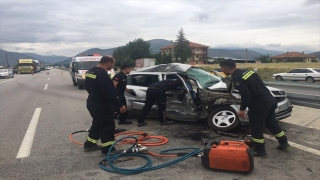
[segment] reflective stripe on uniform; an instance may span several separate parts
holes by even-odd
[[[253,73],[254,75],[254,71],[251,70],[249,71],[242,76],[242,79],[247,80]]]
[[[252,142],[253,141],[257,143],[264,143],[264,139],[260,139],[252,138]]]
[[[96,75],[88,73],[87,72],[85,76],[93,79],[96,79]]]
[[[96,141],[98,140],[92,139],[89,137],[87,137],[87,139],[88,141],[93,143],[96,144],[98,142]]]
[[[116,141],[110,141],[108,142],[104,143],[103,142],[102,147],[110,146]]]
[[[275,135],[275,137],[280,137],[284,136],[284,132],[282,130],[281,132]]]

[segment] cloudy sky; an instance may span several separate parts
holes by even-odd
[[[290,51],[320,51],[320,0],[314,0],[130,0],[56,0],[52,1],[38,0],[0,0],[0,48],[8,51],[37,53],[44,55],[60,55],[73,56],[90,48],[100,48],[105,49],[120,46],[137,38],[143,38],[144,40],[159,39],[175,40],[179,29],[183,28],[188,40],[197,43],[208,45],[212,48],[217,47],[237,47],[246,48],[255,47],[275,50]]]

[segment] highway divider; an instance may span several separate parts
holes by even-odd
[[[287,93],[287,96],[291,102],[291,103],[296,105],[309,107],[314,108],[320,109],[320,95],[310,95],[306,94],[292,93]]]

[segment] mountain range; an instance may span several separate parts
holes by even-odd
[[[247,52],[245,48],[232,48],[225,47],[221,48],[208,48],[208,56],[213,57],[228,57],[236,59],[255,59],[262,55],[268,55],[273,56],[278,55],[284,53],[283,51],[272,50],[268,50],[260,48],[247,48]],[[60,64],[62,65],[71,63],[71,57],[63,56],[58,56],[54,55],[48,56],[40,55],[33,53],[24,53],[10,52],[0,49],[0,65],[7,65],[6,53],[8,57],[9,66],[13,66],[17,64],[17,59],[36,59],[41,61],[47,64]],[[159,52],[162,47],[170,45],[175,42],[163,39],[153,39],[146,41],[150,43],[150,49],[153,54]],[[115,48],[103,49],[96,48],[92,48],[80,53],[74,56],[82,55],[91,54],[112,55]],[[315,52],[310,54],[320,58],[320,52]]]

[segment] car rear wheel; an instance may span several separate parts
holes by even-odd
[[[76,87],[78,85],[77,81],[76,83],[74,79],[72,79],[74,87],[75,85]]]
[[[78,81],[77,85],[78,83],[78,89],[83,89],[83,85],[80,85],[82,84]]]
[[[234,109],[228,106],[224,107],[221,107],[211,112],[207,120],[207,122],[211,129],[212,129],[215,131],[229,131],[239,126],[240,122],[237,114],[234,110]]]
[[[283,81],[283,78],[280,76],[276,76],[275,80],[276,78],[276,81]]]
[[[308,77],[304,80],[309,83],[314,83],[315,82],[313,77]]]

